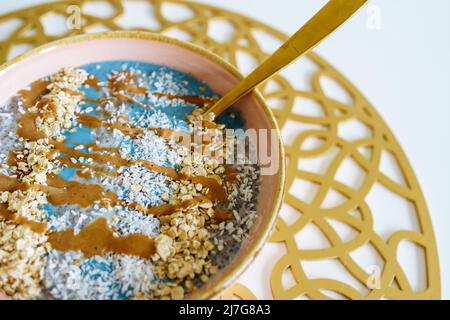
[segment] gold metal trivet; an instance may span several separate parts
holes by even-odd
[[[438,256],[429,213],[418,182],[404,152],[390,130],[372,106],[350,82],[316,54],[311,53],[290,69],[300,65],[308,66],[299,76],[309,76],[308,84],[283,74],[278,75],[261,89],[284,131],[294,133],[286,146],[288,161],[285,203],[297,218],[289,224],[282,211],[270,241],[283,245],[285,252],[274,264],[269,278],[272,297],[276,299],[293,299],[305,297],[314,299],[341,296],[352,299],[406,299],[441,298]],[[246,56],[260,64],[277,46],[267,48],[268,43],[286,41],[286,35],[264,24],[232,12],[201,4],[174,0],[83,0],[79,1],[63,1],[28,8],[0,16],[0,26],[17,24],[8,38],[0,42],[0,61],[5,61],[14,54],[68,35],[89,32],[124,29],[120,22],[131,4],[148,6],[148,15],[154,18],[155,24],[129,29],[147,30],[172,35],[208,48],[242,69],[248,68],[248,63],[242,63],[239,57]],[[374,222],[398,214],[394,210],[375,213],[367,196],[377,187],[404,201],[411,207],[419,230],[392,229],[388,236],[379,234]],[[408,242],[423,249],[422,264],[426,266],[426,287],[417,293],[396,255],[401,242]],[[44,21],[50,16],[65,19],[75,11],[66,12],[69,5],[78,5],[82,10],[81,30],[71,30],[55,35],[49,34]],[[330,269],[327,276],[316,278],[309,277],[302,265],[307,262],[332,260],[342,266],[354,281],[349,283],[332,277],[335,270]],[[357,263],[352,253],[368,245],[383,261],[379,277]],[[312,224],[327,239],[329,246],[322,248],[301,248],[295,237]],[[255,299],[254,290],[238,283],[230,287],[221,297],[228,298]],[[350,161],[361,173],[353,183],[336,178],[339,170]],[[112,14],[105,16],[96,16],[83,10],[94,3],[104,3]],[[221,41],[210,26],[217,22],[230,28],[226,41]],[[349,227],[357,235],[345,241],[336,228],[336,222]],[[302,190],[297,187],[299,181],[314,186],[315,193],[304,199]],[[396,176],[384,171],[382,163],[386,156],[397,168]],[[320,163],[327,156],[328,164],[320,170],[312,170],[303,163]],[[290,272],[293,282],[289,288],[285,287],[283,277],[286,272]],[[331,206],[324,205],[331,193],[341,201]],[[354,137],[342,128],[349,124],[351,132],[366,132],[360,137]],[[174,20],[167,12],[181,12],[182,18]],[[354,285],[355,281],[366,290],[360,290]]]

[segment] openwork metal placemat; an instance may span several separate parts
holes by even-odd
[[[440,298],[440,280],[437,249],[428,210],[418,182],[401,147],[385,123],[372,106],[350,82],[325,61],[312,52],[260,88],[275,113],[284,136],[288,160],[285,202],[271,239],[257,259],[235,285],[223,294],[224,298],[254,299],[259,298],[290,299],[306,298],[399,299]],[[264,24],[232,12],[201,4],[174,0],[84,0],[80,1],[63,1],[29,8],[0,16],[0,31],[9,35],[0,42],[0,60],[4,61],[31,48],[72,34],[122,29],[133,29],[159,32],[193,42],[209,49],[236,65],[245,73],[268,56],[288,36]],[[53,26],[58,24],[62,26],[58,32]]]

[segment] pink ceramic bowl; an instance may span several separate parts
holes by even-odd
[[[198,79],[205,80],[216,93],[223,95],[239,82],[242,76],[235,68],[216,55],[194,45],[164,36],[149,33],[132,31],[120,31],[77,36],[53,42],[35,49],[6,63],[0,67],[0,103],[4,103],[18,91],[37,79],[51,74],[63,67],[72,66],[80,66],[85,64],[111,60],[132,60],[163,65],[188,73]],[[236,105],[244,120],[247,128],[264,129],[275,129],[278,149],[274,159],[278,162],[278,170],[274,175],[263,175],[257,217],[249,237],[242,245],[232,263],[217,274],[199,290],[187,298],[204,299],[215,297],[235,280],[251,262],[259,251],[268,237],[276,219],[281,204],[284,187],[284,153],[278,128],[274,116],[259,93],[255,92],[240,100]]]

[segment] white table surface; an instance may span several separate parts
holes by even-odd
[[[450,0],[371,0],[371,5],[376,6],[379,13],[380,29],[368,28],[369,12],[366,8],[361,12],[315,50],[320,54],[353,82],[375,106],[397,137],[408,157],[422,187],[430,212],[437,240],[441,269],[442,297],[450,300],[450,147],[448,141],[450,136],[450,21],[447,16],[450,11]],[[327,0],[307,1],[303,0],[196,0],[200,2],[220,6],[258,19],[287,33],[291,34],[323,5]],[[51,1],[52,0],[1,0],[0,5],[0,15],[19,8]]]

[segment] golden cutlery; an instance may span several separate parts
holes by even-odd
[[[243,96],[250,92],[257,86],[275,74],[314,47],[350,18],[355,12],[367,2],[367,0],[331,0],[278,49],[250,74],[242,80],[230,91],[205,112],[208,113],[214,113],[216,116],[220,114]]]

